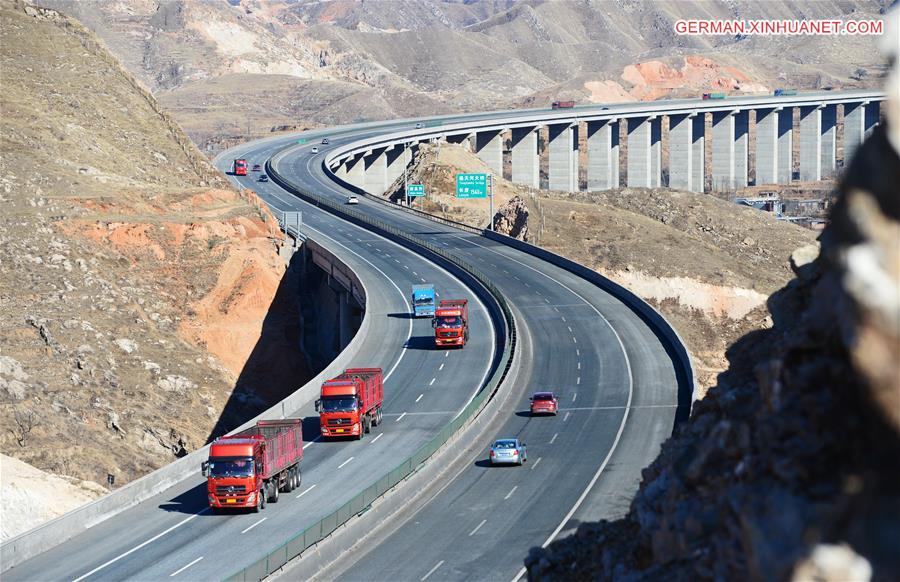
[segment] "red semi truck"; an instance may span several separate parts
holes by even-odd
[[[576,101],[556,101],[552,103],[552,109],[574,108]]]
[[[233,171],[234,175],[247,175],[248,168],[248,164],[246,159],[235,159],[233,162]]]
[[[316,401],[316,411],[320,413],[320,429],[323,437],[354,436],[360,440],[374,427],[382,423],[383,386],[382,368],[350,368],[336,378],[326,381],[321,388],[320,399]]]
[[[300,463],[303,455],[302,419],[285,419],[281,420],[261,420],[254,426],[235,434],[218,438],[210,445],[209,458],[202,466],[203,475],[207,477],[208,503],[213,511],[223,508],[249,508],[256,513],[264,508],[267,502],[277,502],[280,492],[288,493],[300,485],[301,479]]]
[[[469,337],[468,321],[468,303],[466,299],[457,300],[441,300],[434,317],[432,324],[435,330],[435,347],[454,346],[464,347]]]

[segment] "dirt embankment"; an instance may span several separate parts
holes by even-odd
[[[527,240],[590,267],[619,282],[659,308],[688,343],[697,371],[698,393],[702,396],[727,366],[726,348],[745,333],[772,325],[765,307],[767,297],[793,277],[788,260],[796,249],[816,244],[814,232],[778,221],[767,214],[706,195],[666,190],[630,189],[574,194],[530,189],[495,176],[495,209],[502,225],[516,224],[515,215],[528,211]],[[481,227],[487,226],[487,201],[454,199],[456,172],[490,172],[487,166],[461,145],[425,145],[411,168],[409,180],[425,184],[428,196],[414,203],[420,209]],[[388,191],[391,198],[398,199],[402,194],[402,178]]]
[[[112,474],[118,487],[204,444],[212,433],[233,426],[277,398],[284,389],[301,384],[309,373],[296,354],[296,306],[286,291],[285,268],[275,249],[280,237],[272,217],[252,192],[236,193],[156,104],[80,24],[53,11],[7,0],[0,1],[0,65],[4,71],[2,133],[0,145],[0,420],[5,429],[0,438],[1,452],[59,476],[105,483]],[[3,496],[3,521],[18,520],[11,497]],[[272,364],[279,376],[276,382],[260,376],[258,371]]]

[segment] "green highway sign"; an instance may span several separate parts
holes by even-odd
[[[420,184],[408,184],[407,187],[407,195],[410,197],[421,197],[425,196],[425,192],[424,185]]]
[[[471,174],[456,174],[456,197],[460,199],[487,198],[487,185],[488,175],[484,173],[475,173]]]

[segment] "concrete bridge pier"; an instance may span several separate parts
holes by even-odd
[[[820,164],[821,178],[830,178],[835,175],[836,165],[836,121],[837,117],[836,105],[822,105],[820,112],[820,149],[821,147]]]
[[[386,176],[387,188],[404,173],[411,160],[411,150],[404,144],[398,144],[386,150]]]
[[[792,181],[793,173],[793,107],[781,108],[777,113],[777,139],[778,143],[777,154],[777,183],[782,184],[788,184]]]
[[[691,113],[669,116],[669,187],[676,189],[698,192],[702,192],[704,188],[704,144],[705,120],[703,114]]]
[[[475,152],[478,157],[489,166],[494,174],[502,177],[503,173],[503,147],[502,130],[479,131],[475,135]]]
[[[512,145],[511,158],[512,173],[511,177],[513,182],[536,188],[540,188],[539,175],[538,134],[536,127],[524,127],[511,129],[511,141]]]
[[[375,195],[380,195],[385,191],[388,185],[387,176],[387,165],[386,148],[378,148],[371,151],[364,156],[365,166],[364,164],[365,180],[364,190],[369,193]]]
[[[578,190],[578,146],[577,123],[549,124],[549,164],[548,169],[549,189],[573,192]]]
[[[713,189],[727,189],[731,190],[746,186],[748,182],[748,159],[749,111],[718,111],[712,113],[712,175]]]
[[[777,159],[778,142],[777,125],[778,109],[774,108],[756,109],[756,185],[777,183],[778,170]]]
[[[661,119],[655,116],[629,118],[627,122],[628,139],[627,168],[627,186],[632,187],[659,187],[661,183]]]
[[[619,187],[619,165],[620,161],[619,146],[619,122],[615,120],[598,120],[586,122],[587,139],[587,190],[592,191],[611,189]]]
[[[800,159],[800,181],[817,181],[821,179],[822,171],[822,106],[801,106],[800,111],[800,149],[799,153]]]
[[[354,186],[364,189],[366,180],[364,156],[363,153],[359,153],[347,160],[345,164],[346,168],[346,175],[345,180]]]

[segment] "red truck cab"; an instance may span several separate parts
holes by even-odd
[[[300,463],[303,454],[302,419],[260,421],[254,426],[235,434],[218,438],[210,446],[209,457],[202,467],[203,473],[207,478],[208,505],[214,510],[226,508],[248,508],[254,511],[262,510],[268,502],[277,502],[280,492],[289,492],[300,485],[301,477]]]
[[[246,176],[248,169],[248,164],[246,159],[235,159],[233,163],[233,171],[234,175],[241,175]]]
[[[321,387],[320,399],[316,401],[316,411],[320,413],[320,431],[324,438],[350,436],[362,439],[373,427],[380,425],[382,420],[383,388],[383,374],[381,368],[350,368],[336,378],[326,381]]]
[[[468,310],[467,300],[441,300],[431,324],[435,330],[435,347],[455,346],[464,347],[468,339],[469,334],[468,325]]]

